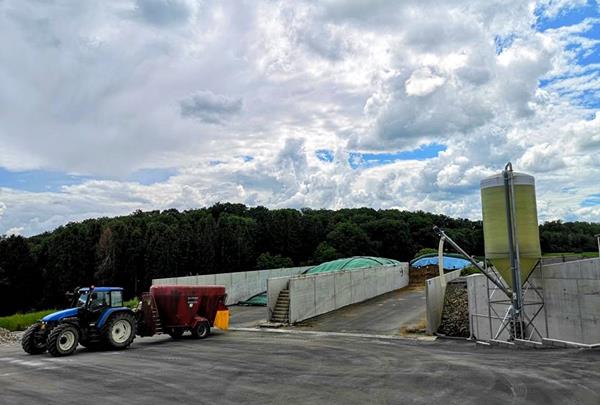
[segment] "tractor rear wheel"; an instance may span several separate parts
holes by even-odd
[[[120,312],[111,317],[103,328],[102,331],[102,336],[103,340],[108,347],[114,349],[123,349],[129,346],[135,338],[136,332],[136,320],[133,314],[126,312]]]
[[[47,342],[47,348],[49,353],[55,357],[71,355],[76,350],[79,340],[79,330],[73,325],[65,323],[66,324],[60,324],[54,328],[53,328],[48,337]]]
[[[203,339],[207,337],[209,335],[210,331],[210,325],[205,321],[201,322],[199,322],[191,331],[193,337],[197,339]]]
[[[36,335],[39,331],[41,327],[41,323],[35,323],[28,328],[24,333],[21,340],[22,347],[24,351],[32,355],[44,353],[46,350],[46,342],[36,339]]]

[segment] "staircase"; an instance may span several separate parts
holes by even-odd
[[[154,325],[154,333],[163,333],[162,324],[157,310],[156,303],[155,304],[153,297],[152,300],[152,307],[151,305],[152,311],[152,321]]]
[[[289,294],[289,289],[285,289],[280,292],[270,321],[274,323],[288,323],[289,319],[289,301],[290,303]]]
[[[157,333],[163,333],[162,325],[155,301],[150,293],[143,293],[141,303],[137,310],[141,311],[143,316],[138,323],[138,332],[141,332],[141,336],[151,336]]]

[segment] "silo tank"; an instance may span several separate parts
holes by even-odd
[[[504,179],[502,174],[497,174],[481,181],[481,190],[485,252],[486,258],[491,261],[500,274],[512,289],[512,282],[510,260]],[[520,265],[521,269],[521,282],[524,283],[541,257],[536,202],[534,177],[526,174],[513,172],[514,195],[517,239],[518,239]]]

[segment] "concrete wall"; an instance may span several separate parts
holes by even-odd
[[[226,291],[228,295],[226,304],[229,305],[235,304],[267,290],[267,280],[271,278],[297,275],[311,267],[300,267],[273,269],[231,273],[212,274],[182,277],[154,279],[152,285],[222,285],[226,287]]]
[[[360,302],[397,289],[407,286],[409,281],[408,270],[408,263],[403,263],[397,266],[369,268],[311,275],[305,275],[289,278],[290,302],[290,308],[289,319],[290,323],[294,323],[335,310],[348,305]]]
[[[541,337],[536,333],[531,337],[535,340],[546,338],[588,344],[600,343],[600,259],[588,259],[579,261],[545,265],[535,270],[531,276],[531,281],[539,290],[544,299],[545,306],[533,323]],[[501,321],[489,317],[492,307],[499,315],[506,312],[508,305],[494,304],[490,307],[487,296],[487,288],[485,277],[481,275],[467,277],[469,296],[469,309],[472,333],[478,340],[487,340],[493,338],[499,327]],[[533,290],[528,290],[525,295],[526,301],[535,302],[538,298]],[[526,314],[532,315],[540,306],[533,305],[526,308]],[[499,290],[493,300],[508,299]],[[499,338],[505,340],[508,334],[504,333]]]
[[[428,334],[432,334],[436,332],[441,322],[446,285],[442,284],[441,275],[427,280],[425,285],[426,307],[426,315],[427,325],[426,330]],[[460,276],[462,270],[457,270],[447,273],[445,273],[443,277],[445,277],[446,283]]]

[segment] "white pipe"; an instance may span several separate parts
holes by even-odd
[[[439,274],[441,282],[441,286],[444,287],[446,286],[446,279],[444,275],[444,255],[443,257],[444,249],[444,244],[445,238],[441,237],[439,242],[438,253],[438,266]]]

